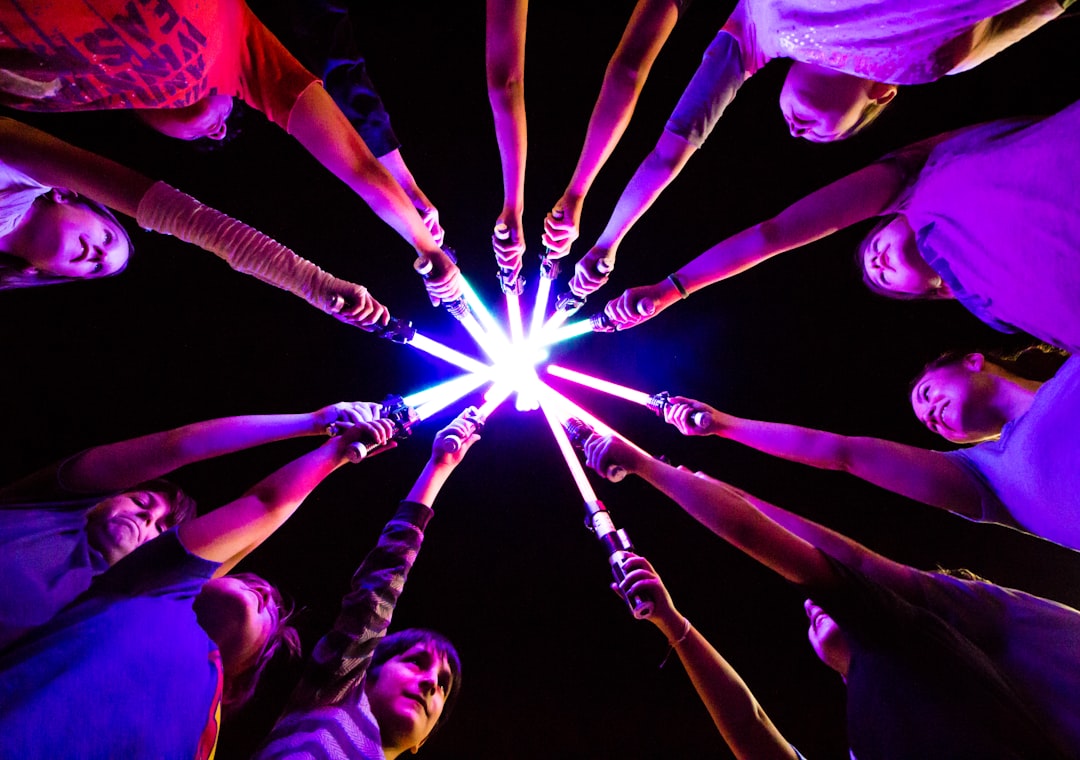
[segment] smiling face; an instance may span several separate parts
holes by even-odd
[[[123,270],[131,253],[128,239],[115,221],[107,218],[81,203],[74,195],[53,190],[48,200],[41,200],[33,206],[20,228],[18,246],[11,253],[26,261],[29,273],[35,271],[47,274],[78,279],[89,279],[109,276]]]
[[[996,391],[997,376],[984,370],[985,358],[980,354],[969,354],[958,362],[926,371],[915,383],[910,398],[913,410],[920,421],[933,432],[954,443],[973,443],[997,437],[1001,431],[1001,421],[993,412],[992,400]]]
[[[133,491],[111,496],[96,504],[87,514],[87,538],[90,546],[100,552],[111,565],[128,554],[141,544],[159,535],[167,529],[167,520],[171,507],[160,494],[149,491]]]
[[[780,95],[780,106],[792,135],[814,142],[829,142],[847,138],[865,124],[867,111],[874,106],[883,106],[895,96],[896,86],[885,85],[812,64],[795,61],[791,65]]]
[[[214,140],[223,140],[227,133],[227,120],[233,108],[233,99],[226,95],[209,95],[189,106],[178,108],[142,109],[136,112],[140,119],[157,131],[167,136],[187,141],[203,138]]]
[[[803,605],[809,621],[808,637],[812,647],[820,660],[841,675],[846,677],[851,657],[849,645],[842,631],[833,619],[811,600],[807,599]]]
[[[941,277],[929,266],[918,252],[914,232],[903,215],[898,215],[874,232],[865,242],[862,252],[862,264],[865,278],[870,285],[883,291],[899,294],[928,297],[940,294],[943,288]]]
[[[384,750],[399,753],[422,745],[439,720],[452,687],[452,673],[447,658],[428,643],[418,643],[382,663],[374,679],[370,676],[365,688],[373,714],[379,724]]]

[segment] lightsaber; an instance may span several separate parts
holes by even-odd
[[[481,431],[492,414],[511,394],[508,389],[505,393],[501,392],[496,393],[490,398],[478,409],[474,407],[468,407],[461,414],[463,421],[467,423],[465,437],[463,438],[455,433],[449,433],[443,438],[442,447],[447,453],[456,453],[467,438],[477,432]]]
[[[415,408],[418,416],[421,421],[428,419],[473,391],[490,380],[490,375],[477,373],[458,377],[416,393],[406,398],[404,403]]]
[[[670,392],[664,391],[652,395],[620,385],[573,370],[556,365],[549,364],[544,368],[552,375],[647,407],[659,416],[663,416],[666,409],[672,404]],[[706,428],[711,421],[711,416],[706,412],[698,411],[691,414],[691,422],[695,427]]]
[[[550,330],[543,330],[534,343],[541,347],[545,347],[595,331],[590,320],[582,320]]]
[[[489,367],[466,355],[415,331],[412,338],[404,343],[471,373],[485,373],[489,372]]]
[[[555,412],[561,423],[565,423],[568,419],[575,417],[585,421],[597,432],[602,435],[616,434],[614,430],[584,409],[572,402],[565,396],[557,392],[541,381],[538,381],[537,396],[545,400]]]
[[[625,531],[616,529],[609,512],[597,497],[588,480],[583,467],[574,451],[566,432],[542,397],[541,406],[552,433],[583,499],[586,512],[586,524],[595,534],[606,550],[613,577],[620,583],[625,577],[624,565],[628,557],[627,553],[633,549],[631,542]],[[644,619],[653,613],[652,601],[636,594],[625,599],[635,617]]]
[[[481,300],[466,278],[462,278],[464,298],[482,329],[492,340],[493,345],[507,346],[508,342],[506,335],[502,328],[495,320],[493,316]]]

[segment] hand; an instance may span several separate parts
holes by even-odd
[[[703,403],[689,398],[678,396],[674,396],[669,399],[669,404],[664,410],[664,418],[666,422],[676,427],[683,435],[698,436],[714,434],[719,434],[723,427],[722,421],[726,415]]]
[[[351,455],[350,449],[353,445],[358,443],[363,445],[369,453],[373,449],[380,448],[384,449],[396,447],[397,443],[393,438],[395,427],[393,421],[388,419],[376,419],[362,421],[343,430],[340,435],[333,439],[341,455],[354,461],[359,461]]]
[[[449,302],[454,301],[462,297],[464,287],[460,271],[457,266],[446,253],[441,251],[421,254],[422,258],[431,263],[431,269],[424,277],[429,297],[433,306],[437,306],[442,302]]]
[[[669,593],[651,563],[640,555],[630,552],[623,566],[625,577],[620,584],[611,583],[611,588],[624,599],[634,595],[650,600],[653,606],[652,613],[645,618],[659,627],[671,639],[678,637],[682,633],[683,617],[675,608]]]
[[[585,442],[583,449],[586,457],[586,464],[607,479],[617,480],[622,478],[616,475],[620,469],[627,473],[635,472],[641,456],[640,451],[621,439],[611,435],[605,436],[594,434]]]
[[[384,325],[389,321],[389,311],[371,296],[365,287],[343,280],[336,280],[327,296],[328,302],[323,311],[344,322],[365,329],[370,329],[377,325]]]
[[[494,228],[492,240],[493,249],[500,269],[505,270],[511,270],[514,275],[506,280],[511,283],[519,277],[522,267],[522,260],[526,249],[520,216],[504,210],[497,220]]]
[[[437,464],[455,466],[460,463],[471,446],[481,437],[477,431],[477,422],[482,422],[475,407],[467,407],[451,423],[436,434],[432,447],[432,461]]]
[[[316,434],[340,434],[347,428],[368,421],[379,419],[381,415],[382,404],[372,402],[340,402],[318,410],[312,414]],[[336,427],[332,432],[328,429],[332,426]]]
[[[548,250],[547,257],[554,259],[561,258],[569,253],[572,243],[579,237],[580,203],[570,203],[565,195],[557,203],[545,219],[542,240],[544,245]]]
[[[594,247],[575,264],[575,273],[569,283],[570,290],[577,296],[584,298],[597,290],[606,283],[614,268],[616,255],[615,249],[607,249],[599,247]]]
[[[633,327],[657,315],[677,300],[663,297],[664,287],[660,285],[652,285],[633,288],[626,290],[622,295],[608,303],[604,310],[615,328],[621,330]]]
[[[445,239],[445,231],[440,224],[438,211],[434,206],[417,205],[416,209],[426,227],[427,227],[437,246],[442,247]]]

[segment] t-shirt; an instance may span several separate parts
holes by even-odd
[[[199,750],[202,735],[216,736],[223,674],[217,648],[198,624],[191,602],[220,565],[192,555],[182,546],[174,529],[140,546],[99,578],[93,589],[36,632],[0,657],[0,739],[5,757],[56,759],[177,758],[206,757],[213,746],[213,737]]]
[[[0,72],[42,84],[37,94],[5,84],[8,80],[0,75],[0,103],[23,110],[64,112],[82,110],[180,107],[190,105],[213,93],[239,97],[286,130],[291,109],[302,92],[316,81],[257,19],[242,0],[156,0],[150,4],[125,0],[8,0],[0,5]]]
[[[0,162],[0,237],[7,235],[19,224],[37,198],[49,192],[52,188],[41,184],[19,171]]]
[[[1080,549],[1080,401],[1080,357],[1072,357],[1038,390],[1028,411],[1005,425],[999,438],[945,454],[972,475],[982,495],[980,520],[1012,525],[1074,549]]]
[[[890,589],[830,558],[839,582],[832,587],[806,589],[812,599],[837,622],[852,652],[847,679],[848,736],[853,755],[861,760],[884,758],[934,760],[1009,758],[1022,759],[1080,757],[1080,721],[1075,702],[1080,684],[1080,611],[1018,591],[937,574],[912,571],[915,581],[909,591]]]
[[[739,41],[748,74],[752,74],[773,58],[788,58],[875,81],[896,84],[916,84],[934,81],[954,70],[986,43],[992,31],[990,18],[1021,4],[1023,0],[881,0],[874,2],[858,0],[741,0],[723,27]]]

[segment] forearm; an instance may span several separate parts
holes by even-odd
[[[637,169],[618,200],[615,209],[597,243],[598,247],[616,248],[636,222],[651,206],[669,184],[681,171],[696,149],[682,138],[665,131],[652,151]]]
[[[1029,0],[984,22],[987,26],[985,37],[982,41],[950,74],[962,72],[979,65],[1008,47],[1018,42],[1044,25],[1064,13],[1063,3],[1058,0]]]
[[[504,199],[504,211],[518,217],[522,214],[524,206],[524,184],[527,149],[527,125],[523,89],[525,84],[520,80],[513,80],[494,90],[489,87],[489,97],[491,104],[497,141],[501,159]]]
[[[253,415],[223,418],[190,424],[179,428],[90,449],[69,463],[65,470],[65,481],[75,490],[114,490],[129,487],[143,481],[162,476],[185,465],[279,440],[321,433],[312,414],[292,414],[288,415]]]
[[[429,459],[423,470],[406,497],[407,501],[414,501],[431,507],[440,491],[454,469],[453,465],[437,462]]]
[[[716,435],[753,448],[769,455],[823,469],[837,470],[848,469],[845,455],[849,438],[828,432],[787,424],[744,419],[724,414],[719,422],[722,429]]]
[[[791,760],[796,757],[790,745],[777,730],[739,674],[692,625],[686,638],[674,647],[701,700],[708,710],[714,723],[735,756],[741,760]]]
[[[388,224],[419,253],[441,255],[438,247],[407,195],[385,167],[375,158],[343,114],[322,87],[312,86],[305,90],[290,114],[289,131],[321,164],[344,182],[366,202],[379,217]]]

